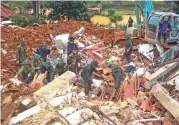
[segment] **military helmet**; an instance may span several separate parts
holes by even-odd
[[[34,59],[38,59],[42,57],[38,54],[34,54]]]
[[[41,46],[46,46],[46,42],[42,42]]]
[[[24,65],[29,64],[30,64],[29,60],[27,59],[25,60],[24,60],[22,64]]]

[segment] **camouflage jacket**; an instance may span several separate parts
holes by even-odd
[[[27,57],[26,49],[22,46],[20,45],[18,45],[16,54],[16,58],[18,61],[22,63]]]

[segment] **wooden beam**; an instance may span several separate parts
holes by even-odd
[[[175,68],[176,68],[176,67],[179,63],[177,62],[173,62],[175,63],[168,64],[158,69],[156,72],[146,78],[150,81],[144,84],[144,86],[145,89],[151,89],[151,87],[155,84],[157,80],[161,78],[163,76],[167,74],[172,70]]]
[[[164,107],[172,114],[175,119],[179,122],[179,103],[172,98],[170,96],[167,90],[160,85],[161,84],[157,84],[153,86],[151,92],[162,105]]]

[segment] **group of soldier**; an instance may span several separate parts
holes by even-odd
[[[67,56],[67,60],[65,61],[61,53],[59,53],[58,49],[56,46],[52,46],[51,49],[48,48],[46,42],[42,42],[40,47],[33,51],[33,60],[32,64],[27,58],[26,45],[26,41],[22,38],[21,43],[17,48],[17,61],[19,64],[20,68],[16,76],[17,78],[21,80],[25,83],[27,84],[31,83],[35,74],[47,73],[47,77],[44,81],[46,84],[52,81],[55,77],[55,75],[61,75],[68,70],[74,72],[78,77],[79,75],[83,78],[84,84],[84,90],[86,95],[89,95],[89,91],[91,90],[91,86],[93,82],[92,80],[92,76],[93,72],[98,72],[96,68],[98,67],[98,62],[96,61],[91,61],[83,66],[80,65],[81,61],[83,60],[83,56],[78,52],[79,50],[78,46],[74,41],[74,37],[70,36],[69,38],[69,42],[67,44],[67,51],[66,49]],[[123,78],[123,73],[121,69],[118,64],[110,63],[106,63],[112,70],[112,75],[115,79],[114,88],[117,89],[119,88]],[[126,58],[126,62],[130,62],[130,56],[132,52],[133,43],[130,37],[126,36],[127,41],[128,41],[126,46],[124,55]]]

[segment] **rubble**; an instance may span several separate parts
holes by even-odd
[[[154,124],[175,124],[174,122],[178,121],[177,110],[179,93],[177,92],[178,84],[173,82],[177,80],[177,73],[173,74],[167,78],[166,83],[168,84],[164,84],[160,77],[167,75],[172,72],[178,64],[177,62],[168,64],[161,68],[157,67],[155,69],[151,68],[153,57],[149,56],[148,60],[143,58],[137,51],[139,48],[135,46],[132,56],[132,63],[128,64],[125,64],[123,56],[124,51],[124,47],[126,44],[123,31],[119,32],[109,29],[105,30],[102,28],[98,28],[86,22],[70,21],[68,22],[64,22],[57,24],[41,25],[38,27],[30,27],[23,28],[6,26],[2,28],[2,32],[3,40],[1,40],[3,50],[1,51],[3,59],[1,63],[3,68],[2,81],[3,86],[2,91],[10,96],[3,100],[4,103],[3,108],[8,110],[8,105],[18,99],[21,105],[25,106],[25,111],[20,112],[18,108],[15,106],[5,115],[3,121],[10,121],[9,125],[15,124],[19,125],[28,124],[40,124],[44,125],[49,124],[70,124],[111,125]],[[15,58],[15,51],[21,37],[25,37],[27,43],[28,59],[32,59],[32,53],[35,48],[39,46],[42,41],[47,41],[49,46],[52,44],[49,39],[49,34],[56,36],[60,34],[71,34],[80,28],[82,25],[86,31],[82,37],[84,45],[89,42],[91,45],[82,50],[88,58],[96,60],[101,64],[101,68],[99,69],[100,74],[94,74],[93,82],[94,82],[93,91],[90,91],[90,95],[87,99],[82,89],[83,85],[79,85],[78,87],[73,86],[73,83],[78,82],[75,74],[68,71],[55,79],[50,83],[46,85],[40,84],[40,86],[35,84],[36,81],[33,82],[36,87],[32,88],[21,83],[13,78],[17,71],[18,67]],[[103,67],[104,60],[105,61],[118,63],[123,71],[125,71],[126,67],[130,65],[136,67],[136,71],[133,75],[129,74],[123,82],[120,90],[117,91],[113,99],[113,88],[114,80],[111,74],[111,70],[104,65]],[[146,50],[141,52],[141,53],[145,55],[153,48],[149,45]],[[134,39],[134,45],[136,46],[142,41]],[[118,43],[112,47],[106,43],[113,42]],[[30,96],[19,100],[19,96],[25,96]],[[32,96],[36,103],[31,104],[33,101]],[[156,72],[152,74],[151,70]],[[156,83],[160,83],[162,85],[156,84]],[[5,50],[8,50],[6,54]],[[147,92],[151,89],[151,92]]]

